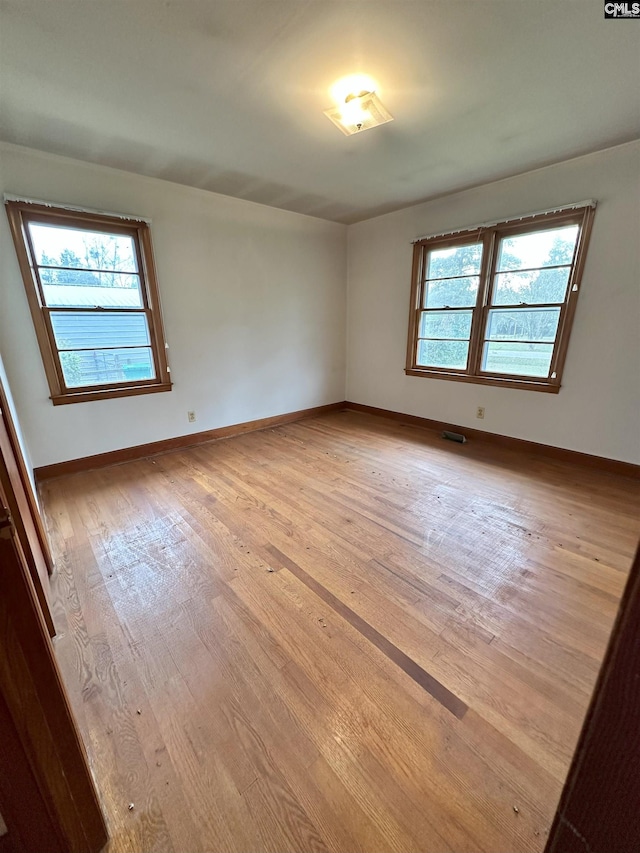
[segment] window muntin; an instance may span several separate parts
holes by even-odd
[[[457,235],[420,241],[415,247],[414,274],[407,366],[406,373],[558,391],[560,379],[594,209],[590,206],[530,218]]]
[[[427,252],[423,285],[420,316],[418,320],[417,353],[416,363],[420,366],[427,366],[450,370],[466,369],[468,361],[472,314],[471,310],[477,301],[482,255],[482,244],[477,242],[466,245],[438,248]]]
[[[550,378],[554,349],[565,299],[580,227],[574,224],[554,229],[535,231],[511,237],[504,236],[499,239],[496,269],[484,333],[482,359],[480,368],[483,373],[505,374],[527,378]]]
[[[68,388],[84,387],[102,384],[116,384],[138,380],[156,380],[156,374],[147,319],[144,313],[132,312],[75,312],[53,311],[49,316],[60,359],[65,383]]]
[[[154,378],[155,369],[150,348],[129,348],[123,349],[93,349],[60,351],[60,359],[66,385],[70,388],[92,387],[98,384],[109,385],[115,383],[141,381]]]
[[[95,214],[85,214],[23,202],[7,202],[7,209],[54,404],[171,389],[169,377],[148,224]]]
[[[65,268],[127,272],[138,273],[138,268],[134,240],[132,236],[57,224],[46,224],[29,221],[28,227],[34,251],[34,262],[40,266],[51,264]],[[54,256],[49,260],[49,252]],[[56,260],[57,255],[61,260]]]

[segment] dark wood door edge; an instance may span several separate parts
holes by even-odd
[[[606,653],[550,833],[545,853],[637,853],[640,848],[640,547],[638,548]]]
[[[25,494],[28,501],[37,535],[49,575],[53,572],[54,567],[52,555],[40,511],[19,441],[17,428],[9,405],[8,390],[4,387],[0,372],[0,411],[4,417],[6,429],[14,452]]]
[[[0,536],[0,686],[0,693],[15,731],[14,744],[27,762],[56,833],[62,838],[64,853],[92,853],[101,849],[107,839],[106,827],[84,749],[61,678],[48,633],[19,541],[6,527]],[[16,832],[25,835],[28,822],[34,819],[29,802],[15,804],[11,813]],[[0,773],[12,772],[5,764]],[[9,795],[5,789],[2,801]]]

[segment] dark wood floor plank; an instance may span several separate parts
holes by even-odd
[[[273,546],[269,546],[269,550],[278,562],[283,565],[313,592],[330,606],[332,610],[348,622],[418,684],[457,718],[461,720],[468,709],[466,704],[456,696],[350,608],[341,601],[297,564]]]

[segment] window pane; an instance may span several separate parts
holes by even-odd
[[[449,368],[466,369],[469,343],[464,341],[418,340],[417,366],[445,367]]]
[[[151,348],[133,348],[132,349],[67,351],[59,353],[65,382],[68,387],[75,387],[155,379],[155,372]]]
[[[528,304],[551,303],[562,303],[565,299],[570,270],[570,267],[561,268],[536,270],[522,273],[510,272],[496,274],[492,304],[504,305],[524,303]]]
[[[426,312],[422,314],[420,323],[419,338],[456,338],[468,340],[470,336],[472,311],[461,311],[441,312]]]
[[[486,337],[492,340],[549,341],[554,343],[560,314],[560,308],[539,308],[537,309],[502,310],[490,310],[489,315]]]
[[[497,271],[522,269],[567,264],[571,264],[579,229],[577,224],[548,230],[529,233],[501,239],[497,267]]]
[[[45,302],[48,307],[97,307],[142,308],[143,304],[138,275],[108,273],[104,274],[89,271],[79,272],[73,271],[41,269],[40,272]],[[78,277],[77,281],[65,280],[64,276]]]
[[[28,225],[38,265],[51,265],[55,266],[121,272],[138,272],[134,243],[132,237],[60,226],[46,225],[32,222]]]
[[[114,312],[95,313],[74,312],[53,312],[50,317],[58,349],[76,349],[85,347],[98,348],[104,347],[145,346],[150,343],[146,314],[140,313]]]
[[[476,304],[479,276],[434,280],[425,282],[425,307],[429,308],[474,306]]]
[[[482,371],[536,377],[548,377],[553,350],[553,344],[529,344],[506,342],[491,342],[484,343],[482,366]]]
[[[482,242],[468,245],[442,249],[429,250],[426,279],[439,279],[457,276],[472,276],[479,275],[482,256]]]

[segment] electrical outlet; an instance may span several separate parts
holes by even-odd
[[[476,417],[480,419],[484,419],[485,415],[485,408],[480,406],[479,406],[476,411]]]
[[[196,421],[196,415],[195,411],[188,411],[187,414],[188,420],[191,424],[192,423]]]

